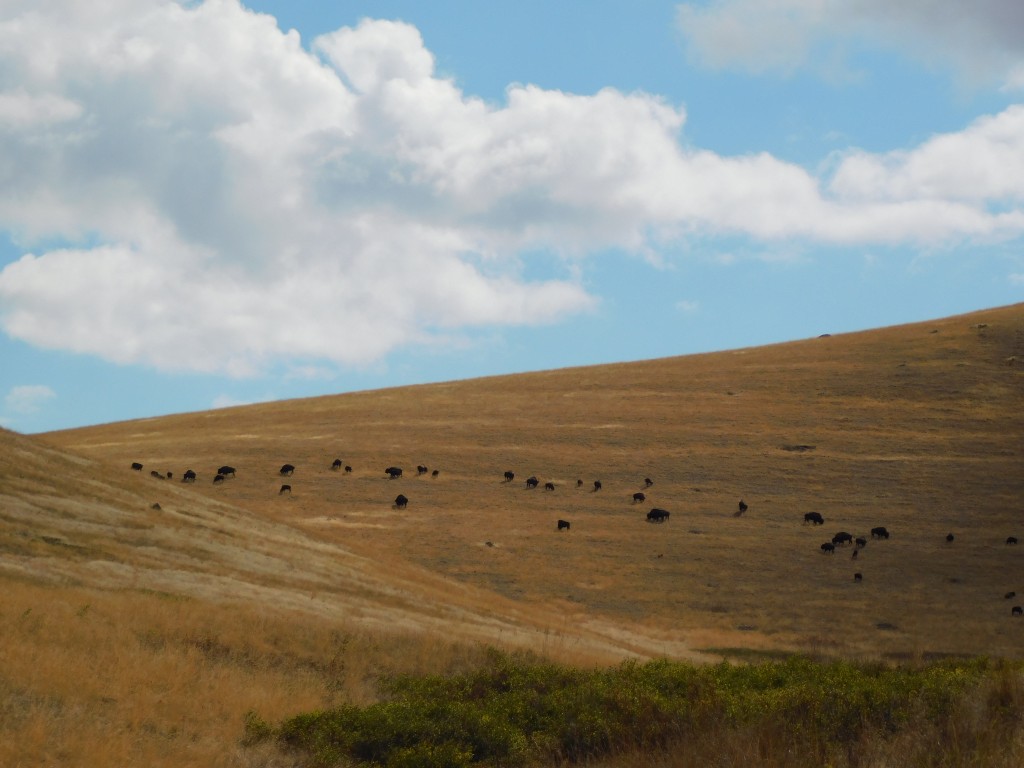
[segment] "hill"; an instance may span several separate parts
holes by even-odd
[[[1023,536],[1024,470],[1020,438],[1024,431],[1024,305],[939,321],[721,353],[348,394],[115,424],[46,435],[46,443],[105,464],[104,476],[122,478],[133,460],[163,472],[196,469],[196,486],[138,478],[154,501],[169,493],[241,509],[258,521],[302,533],[304,539],[370,560],[376,579],[416,567],[415,582],[438,576],[439,601],[453,601],[463,585],[517,610],[554,609],[559,623],[546,629],[572,638],[588,629],[621,637],[625,651],[677,655],[687,648],[792,649],[899,658],[917,654],[1019,653],[1019,628],[1009,622],[1004,593],[1024,589],[1023,552],[1004,544],[1008,535]],[[853,563],[848,548],[824,557],[818,545],[842,529],[861,537],[880,524],[893,532],[890,541],[871,541]],[[649,525],[643,516],[652,505],[672,512],[669,523]],[[216,487],[210,480],[221,463],[237,467],[237,476]],[[820,511],[827,521],[821,529],[801,523],[806,511]],[[521,481],[533,474],[556,489],[528,491]],[[382,470],[394,464],[406,469],[402,479],[389,481]],[[399,491],[412,500],[404,512],[391,507]],[[329,469],[336,457],[354,468],[350,474]],[[276,470],[287,461],[298,469],[285,481]],[[571,531],[556,532],[557,519],[570,520]],[[647,494],[645,505],[632,504],[637,490]],[[420,463],[440,474],[416,476]],[[290,496],[277,494],[282,481],[293,487]],[[515,482],[503,483],[505,470],[516,472]],[[740,498],[750,509],[737,516]]]
[[[581,667],[663,656],[696,661],[798,652],[840,658],[908,660],[979,654],[1020,658],[1022,622],[1009,609],[1024,600],[1024,550],[1004,542],[1024,534],[1024,304],[937,321],[720,353],[355,393],[111,424],[29,437],[0,430],[0,570],[5,663],[0,683],[0,763],[282,766],[281,756],[234,752],[247,710],[273,722],[300,711],[375,698],[377,678],[391,672],[448,672],[473,666],[484,645],[525,650]],[[841,530],[868,540],[824,555],[819,546]],[[665,523],[646,522],[652,506],[671,512]],[[218,466],[235,466],[235,476],[213,483]],[[824,527],[802,522],[810,510],[824,515]],[[872,540],[869,529],[882,524],[892,535]],[[383,469],[402,466],[403,477],[390,481]],[[398,493],[410,499],[404,511],[393,506]],[[181,482],[187,468],[198,473],[195,484]]]

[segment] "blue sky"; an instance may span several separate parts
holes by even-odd
[[[1016,0],[884,0],[715,0],[699,2],[368,2],[106,0],[6,0],[0,14],[0,426],[32,432],[260,401],[735,348],[934,318],[1024,301],[1024,5]]]

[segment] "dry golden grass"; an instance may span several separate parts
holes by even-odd
[[[1007,535],[1024,535],[1024,304],[935,322],[714,354],[367,392],[106,425],[30,438],[0,432],[0,613],[4,624],[0,764],[286,765],[286,757],[238,751],[244,713],[252,708],[269,721],[313,706],[370,699],[380,670],[441,671],[472,663],[480,643],[530,649],[572,664],[599,664],[630,656],[709,659],[717,653],[797,651],[861,658],[915,659],[952,654],[1021,655],[1023,623],[1011,619],[1006,591],[1024,592],[1024,550],[1003,544]],[[889,527],[890,541],[871,541],[854,562],[848,549],[826,557],[817,546],[840,529],[864,536],[875,524]],[[671,521],[657,526],[643,521],[651,505],[671,510]],[[215,487],[210,480],[221,463],[236,466],[238,475]],[[524,489],[530,474],[557,484],[554,492]],[[630,501],[646,476],[655,481],[643,506]],[[801,525],[803,512],[822,511],[825,528]],[[393,463],[406,469],[403,479],[389,481],[382,470]],[[335,457],[355,468],[351,475],[329,469]],[[411,499],[404,513],[391,507],[399,491]],[[200,474],[195,486],[178,481],[187,467]],[[288,480],[276,473],[285,461],[298,467]],[[558,517],[572,521],[571,532],[555,531]],[[171,481],[148,476],[152,469],[175,473]],[[417,463],[441,473],[416,477]],[[736,516],[740,497],[750,509]]]

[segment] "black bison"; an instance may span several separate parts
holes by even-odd
[[[576,484],[577,489],[582,487],[584,483],[583,483],[582,479],[577,479]]]
[[[543,488],[547,491],[554,491],[555,489],[555,485],[551,482],[546,482]]]
[[[236,473],[235,468],[227,465],[225,465],[217,469],[217,474],[221,474],[227,477],[229,476],[234,477]]]
[[[557,522],[557,531],[565,530],[569,530],[571,526],[570,527],[570,522],[565,520],[559,519]]]
[[[291,464],[283,464],[278,473],[283,476],[290,476],[294,473],[295,467]]]
[[[834,554],[835,550],[835,545],[829,541],[825,543],[821,544],[820,548],[822,553],[829,554]]]
[[[286,484],[282,484],[279,490],[279,495],[282,495],[286,493],[290,494],[292,489],[290,485]]]
[[[138,462],[133,462],[131,465],[131,469],[135,471],[141,471],[143,468],[143,464]]]
[[[862,573],[858,572],[854,574],[854,581],[857,582],[861,582],[862,580]]]
[[[504,471],[504,482],[511,482],[514,480],[515,476],[514,472],[510,471]]]
[[[183,475],[182,482],[191,483],[195,482],[197,475],[192,469],[188,469]]]
[[[351,466],[350,465],[346,465],[344,469],[345,473],[350,473],[353,471]]]
[[[392,466],[385,469],[384,471],[389,477],[389,479],[396,479],[402,476],[403,472],[401,468]]]
[[[804,523],[810,523],[814,525],[823,525],[825,521],[822,515],[818,512],[809,512],[804,514]]]
[[[951,543],[955,540],[954,534],[950,532],[946,535],[945,539],[947,543]]]
[[[1013,536],[1008,536],[1005,543],[1008,545],[1016,545],[1018,542],[1017,538]]]
[[[539,480],[534,476],[532,476],[526,480],[526,487],[531,489],[539,486]]]
[[[854,542],[857,548],[861,548],[866,547],[867,541],[864,537],[857,537]]]
[[[648,522],[655,522],[660,523],[664,522],[669,518],[670,514],[669,512],[663,509],[656,508],[652,508],[647,514],[646,518]]]
[[[870,533],[872,538],[889,539],[890,534],[886,527],[882,526],[878,526],[871,529]]]
[[[850,543],[853,541],[853,537],[849,532],[841,531],[834,535],[831,542],[835,545],[840,545]]]
[[[745,513],[748,509],[748,505],[741,499],[738,503],[738,510],[737,510],[740,514]]]
[[[644,493],[640,492],[635,492],[632,497],[634,503],[641,503],[645,501],[646,497]]]
[[[335,471],[340,470],[342,467],[343,463],[340,459],[336,459],[332,462],[331,469]]]
[[[428,467],[424,465],[418,465],[417,468],[417,474],[419,475],[426,474],[428,471]]]
[[[1006,593],[1005,592],[1004,599],[1011,599],[1016,596],[1016,592],[1014,591],[1010,591]]]
[[[225,477],[224,476],[220,474],[216,474],[213,480],[214,485],[215,484],[220,484],[224,482],[225,481]]]
[[[1020,606],[1014,606],[1011,610],[1011,616],[1020,616],[1024,615],[1024,609]]]
[[[649,478],[645,478],[644,480],[644,484],[645,488],[649,488],[653,485],[653,481]]]
[[[151,470],[151,476],[156,478],[163,479],[164,479],[163,475],[159,472],[155,470]]]
[[[395,499],[394,504],[396,508],[401,509],[405,509],[408,504],[408,498],[402,494],[399,494]]]
[[[436,469],[431,472],[431,477],[436,479],[439,475],[439,470]]]
[[[593,487],[594,492],[598,492],[602,489],[602,485],[601,481],[594,481],[594,489]]]

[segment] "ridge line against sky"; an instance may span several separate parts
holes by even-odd
[[[1024,301],[1024,4],[1007,0],[905,2],[810,0],[612,3],[351,2],[112,0],[7,0],[0,13],[0,425],[27,432],[290,397],[709,351],[933,318]]]

